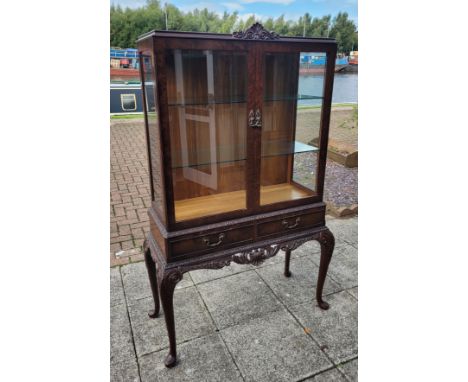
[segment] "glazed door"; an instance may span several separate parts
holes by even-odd
[[[247,113],[249,100],[248,95],[249,82],[253,83],[248,70],[250,52],[246,49],[230,49],[224,49],[171,49],[166,51],[165,62],[168,113],[169,117],[170,150],[174,219],[175,223],[198,220],[211,221],[216,216],[246,215],[248,202],[247,183],[249,167],[247,158],[248,144]]]
[[[322,198],[318,191],[319,171],[320,136],[326,67],[326,54],[312,51],[301,51],[290,46],[269,51],[268,47],[259,46],[257,55],[260,65],[259,78],[260,84],[259,110],[262,120],[260,139],[259,179],[259,201],[260,209],[265,210],[307,203]]]

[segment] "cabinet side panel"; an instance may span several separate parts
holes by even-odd
[[[144,91],[146,104],[145,109],[147,124],[147,143],[149,147],[148,154],[150,156],[149,163],[149,167],[152,191],[152,204],[155,210],[162,222],[166,223],[165,197],[163,180],[162,175],[162,159],[159,119],[157,113],[157,90],[155,72],[154,57],[152,51],[148,49],[141,52],[141,61],[143,78],[142,87]]]

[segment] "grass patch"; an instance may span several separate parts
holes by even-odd
[[[357,107],[357,104],[355,103],[334,103],[333,105],[332,103],[332,108],[337,107]],[[311,106],[298,106],[298,110],[313,109],[317,109],[321,108],[321,105],[313,105]]]
[[[127,114],[111,115],[110,118],[111,120],[116,119],[143,119],[144,117],[143,113],[139,114]]]

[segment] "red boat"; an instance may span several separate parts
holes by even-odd
[[[349,57],[349,64],[352,65],[358,65],[358,51],[351,51]]]

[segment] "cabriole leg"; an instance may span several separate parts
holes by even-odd
[[[290,249],[286,249],[285,252],[285,259],[284,276],[286,277],[290,277],[291,275],[290,268],[290,263],[291,251]]]
[[[333,234],[327,229],[321,232],[318,239],[321,247],[321,257],[320,262],[318,279],[316,293],[316,297],[318,305],[321,309],[326,310],[329,308],[329,304],[322,299],[323,288],[327,273],[328,269],[332,256],[334,248],[335,240]]]
[[[159,297],[158,292],[158,282],[157,278],[156,265],[154,261],[151,256],[151,252],[149,248],[145,245],[145,262],[147,270],[151,288],[154,304],[154,309],[148,313],[149,317],[154,318],[158,317],[160,309]]]
[[[169,339],[169,352],[164,362],[166,367],[171,367],[175,366],[177,362],[176,345],[176,340],[174,316],[173,301],[173,295],[176,284],[182,279],[182,273],[178,271],[173,271],[168,273],[165,273],[160,285],[161,293],[161,300],[164,311],[164,315]]]

